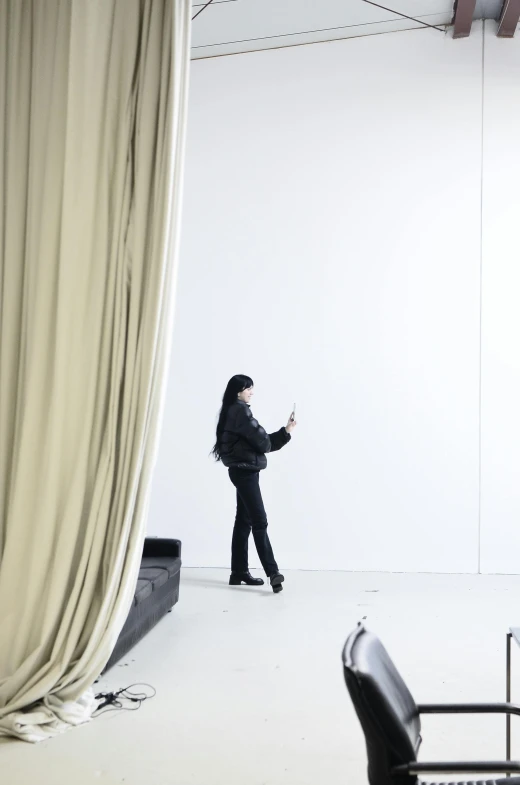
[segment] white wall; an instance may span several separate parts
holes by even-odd
[[[520,573],[520,267],[519,244],[520,190],[520,157],[517,152],[520,136],[520,40],[506,41],[495,37],[490,24],[485,42],[485,103],[484,126],[482,301],[482,473],[481,502],[482,572]]]
[[[300,426],[292,445],[273,457],[262,478],[273,543],[280,563],[287,568],[418,571],[477,571],[478,563],[479,508],[479,405],[482,58],[480,33],[457,43],[433,30],[398,34],[193,62],[183,239],[169,392],[149,522],[149,533],[181,537],[186,565],[228,566],[234,497],[224,469],[208,460],[219,401],[228,377],[237,372],[252,374],[257,384],[254,414],[272,431],[284,423],[296,399]]]

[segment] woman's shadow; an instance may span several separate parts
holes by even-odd
[[[266,585],[257,587],[245,586],[246,585],[236,586],[230,586],[226,580],[219,581],[214,579],[205,578],[192,576],[193,575],[184,575],[181,579],[183,584],[190,584],[203,587],[204,588],[216,588],[228,591],[239,591],[256,594],[260,593],[262,594],[266,593]]]

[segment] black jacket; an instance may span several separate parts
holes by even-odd
[[[279,450],[289,442],[291,437],[283,427],[276,433],[268,435],[253,416],[248,404],[238,401],[230,407],[224,426],[220,448],[222,462],[226,467],[258,471],[265,469],[267,465],[266,453],[273,452]]]

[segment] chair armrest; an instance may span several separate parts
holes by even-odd
[[[170,557],[181,557],[182,547],[181,542],[175,539],[151,537],[147,537],[144,542],[143,557],[157,557],[161,556]]]
[[[492,703],[490,704],[427,704],[418,706],[418,710],[420,715],[433,714],[497,714],[516,715],[520,716],[520,705],[504,703]]]
[[[415,762],[394,768],[392,773],[398,775],[451,774],[473,773],[478,774],[501,774],[520,773],[520,762],[508,761],[488,762]],[[494,703],[490,704],[424,704],[417,707],[420,715],[434,714],[438,715],[461,714],[493,714],[520,715],[520,705],[505,703]]]
[[[509,762],[504,761],[474,762],[414,762],[396,767],[392,769],[392,775],[410,776],[428,774],[460,774],[464,773],[487,774],[499,774],[520,773],[520,762],[513,761]]]

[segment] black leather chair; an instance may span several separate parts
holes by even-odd
[[[368,632],[362,624],[348,638],[343,654],[344,674],[349,692],[365,736],[368,760],[368,779],[371,785],[411,785],[418,782],[418,777],[428,774],[436,776],[444,774],[501,774],[520,773],[520,762],[446,762],[426,763],[417,761],[417,755],[422,740],[420,716],[427,714],[489,714],[520,715],[520,706],[509,704],[442,705],[417,705],[385,649],[377,637]],[[520,777],[496,780],[488,777],[481,785],[520,785]],[[471,785],[477,785],[472,778]]]

